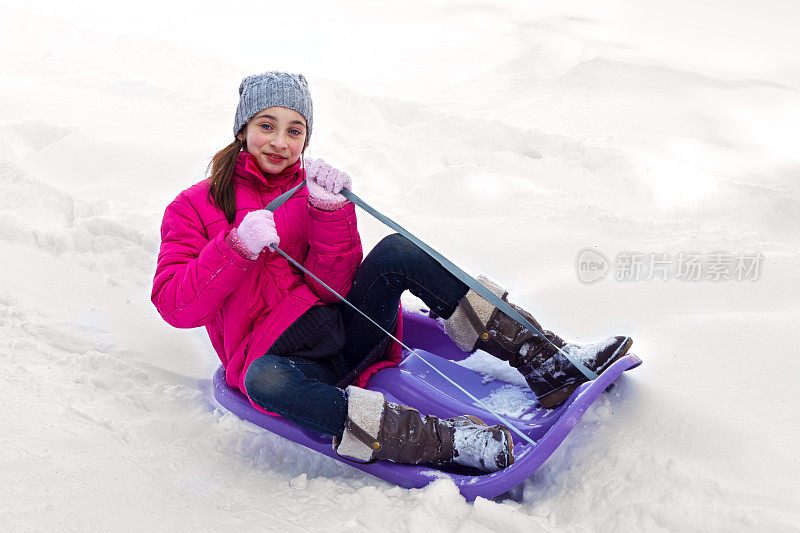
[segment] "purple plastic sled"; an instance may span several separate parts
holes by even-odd
[[[354,467],[405,488],[421,488],[440,477],[449,476],[469,502],[478,496],[490,498],[507,492],[532,475],[563,441],[587,409],[614,380],[624,372],[641,364],[641,360],[633,354],[626,354],[594,380],[581,385],[564,404],[552,410],[542,409],[529,390],[519,391],[531,397],[530,407],[518,416],[506,418],[537,444],[533,445],[514,435],[515,462],[506,469],[490,474],[452,465],[438,467],[406,465],[383,461],[368,465],[344,461]],[[475,414],[490,425],[499,422],[495,417],[472,401],[414,355],[404,351],[403,360],[398,367],[381,370],[370,379],[367,387],[382,392],[388,400],[417,408],[420,412],[446,418],[466,414]],[[453,362],[469,357],[450,340],[436,321],[423,314],[404,311],[404,343],[421,353],[426,360],[482,401],[501,388],[517,386],[496,380],[483,384],[483,376]],[[244,395],[227,385],[222,366],[214,374],[214,396],[220,404],[238,416],[275,433],[342,462],[332,449],[330,436],[303,429],[281,417],[267,415],[254,409]]]

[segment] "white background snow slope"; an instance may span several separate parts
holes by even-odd
[[[609,2],[383,2],[379,1],[250,3],[2,1],[0,11],[0,530],[98,530],[433,531],[800,531],[800,307],[800,155],[796,137],[800,120],[797,7],[794,2],[620,0]],[[315,125],[310,151],[349,171],[360,195],[472,273],[487,273],[510,288],[511,298],[569,340],[593,341],[614,333],[630,334],[644,363],[598,401],[552,457],[522,487],[520,502],[509,498],[466,504],[450,481],[440,480],[421,490],[402,490],[273,435],[214,407],[206,385],[218,362],[203,330],[175,330],[161,320],[149,300],[164,207],[183,189],[201,179],[210,156],[229,142],[240,78],[273,68],[306,73],[314,95]],[[661,280],[579,282],[575,257],[588,247],[612,259],[620,253],[763,253],[757,281]],[[367,248],[388,231],[362,212],[359,225]]]

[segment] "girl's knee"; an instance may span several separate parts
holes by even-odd
[[[281,358],[270,355],[265,355],[252,362],[248,368],[245,377],[244,384],[247,395],[258,402],[270,403],[283,397],[290,392],[288,385],[288,374],[283,366],[287,363]]]
[[[379,257],[386,261],[400,261],[404,258],[408,258],[411,255],[419,252],[420,250],[415,244],[405,237],[398,233],[394,233],[385,237],[375,246],[375,250],[379,252]]]
[[[410,244],[414,244],[405,237],[399,233],[393,233],[383,238],[376,246],[384,247],[389,249],[406,247]]]

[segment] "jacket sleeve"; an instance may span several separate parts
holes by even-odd
[[[151,300],[165,321],[176,327],[187,328],[203,326],[212,320],[228,296],[239,284],[254,262],[244,258],[233,250],[225,241],[225,231],[210,240],[197,212],[186,199],[180,196],[166,208],[161,228],[161,245],[151,295]]]
[[[346,296],[350,289],[355,273],[363,258],[362,243],[357,229],[355,207],[351,203],[333,212],[318,209],[308,203],[310,222],[308,230],[309,251],[304,264],[307,269],[341,295]],[[320,298],[327,303],[339,302],[338,298],[315,280],[306,274],[306,281]]]

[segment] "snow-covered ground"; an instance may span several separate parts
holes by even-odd
[[[0,2],[0,258],[0,530],[148,530],[435,531],[800,531],[800,275],[800,97],[796,3],[785,0],[763,2],[622,0],[611,2],[302,2],[234,4],[187,2]],[[162,321],[149,301],[163,209],[179,191],[201,179],[212,154],[229,142],[240,78],[273,68],[306,73],[315,99],[315,126],[310,152],[350,171],[357,193],[474,274],[485,272],[511,288],[511,298],[567,338],[590,342],[614,333],[630,334],[644,363],[598,401],[554,455],[522,487],[521,498],[465,502],[450,481],[438,480],[423,490],[402,490],[266,432],[217,408],[207,387],[218,362],[203,330],[175,330]],[[705,280],[647,279],[649,253],[677,268],[679,256],[705,259],[703,277],[722,264],[717,252],[758,260],[757,279]],[[606,257],[607,277],[590,285],[579,280],[576,258],[586,248]],[[365,214],[359,217],[363,239],[369,247],[388,231]],[[625,257],[645,260],[640,280],[625,280]]]

